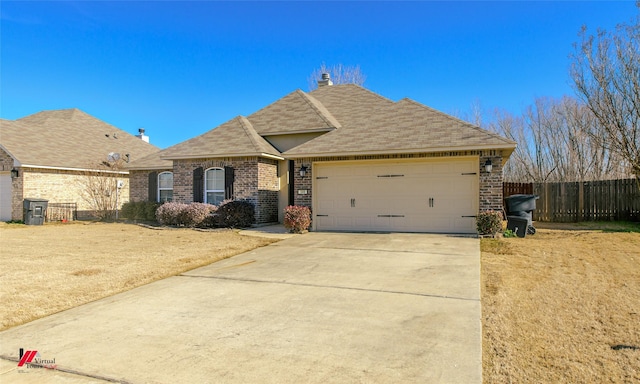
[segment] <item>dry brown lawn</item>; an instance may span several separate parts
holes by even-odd
[[[495,240],[486,238],[481,241],[483,336],[483,375],[485,383],[640,383],[640,232],[640,227],[608,225],[602,231],[603,225],[543,225],[537,222],[538,232],[533,236]],[[611,230],[630,229],[637,232],[616,232]]]
[[[0,223],[0,330],[14,326],[95,300],[121,292],[247,251],[271,243],[276,240],[239,235],[236,231],[227,230],[202,232],[190,229],[151,229],[131,224],[81,223],[67,224],[49,224],[42,226],[30,226]]]

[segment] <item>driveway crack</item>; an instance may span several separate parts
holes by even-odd
[[[63,368],[58,366],[50,370],[62,372],[69,374],[103,381],[113,383],[127,384],[131,384],[130,382],[123,380],[104,376],[95,374],[86,373],[72,369],[68,368]],[[20,359],[9,356],[4,355],[0,355],[0,360],[12,361],[18,363]],[[17,365],[16,367],[4,372],[0,373],[0,374],[4,374],[12,371],[18,368]],[[50,369],[48,368],[43,368],[44,369]]]
[[[331,285],[326,285],[306,283],[284,281],[277,281],[243,278],[237,278],[220,276],[190,275],[181,274],[180,277],[201,278],[222,280],[259,283],[264,283],[277,284],[308,287],[326,288],[346,290],[363,291],[381,293],[406,295],[426,297],[468,301],[480,302],[480,299],[442,295],[408,292],[378,289],[365,288]]]

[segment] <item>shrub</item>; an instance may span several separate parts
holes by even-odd
[[[502,228],[502,213],[498,211],[486,211],[478,214],[477,219],[477,230],[480,235],[494,235],[499,232]]]
[[[140,202],[128,202],[122,205],[122,207],[120,211],[120,215],[124,218],[133,220],[156,221],[155,213],[160,204],[155,202],[142,201]]]
[[[123,204],[120,210],[120,213],[121,217],[132,220],[136,218],[135,210],[138,203],[136,202],[128,202]]]
[[[185,226],[192,227],[199,226],[211,213],[216,211],[217,207],[213,205],[204,203],[191,203],[181,212],[180,219],[181,224]]]
[[[158,208],[162,203],[154,202],[144,202],[144,204],[141,204],[141,216],[145,218],[145,220],[152,221],[156,221],[156,211]]]
[[[285,208],[284,222],[284,226],[292,232],[296,233],[300,233],[308,229],[311,223],[311,213],[309,208],[305,206],[289,206]]]
[[[167,202],[160,206],[156,211],[156,217],[159,222],[164,225],[171,225],[191,227],[199,226],[209,215],[217,209],[215,206],[203,203],[194,203],[188,204],[171,202]]]
[[[158,222],[163,225],[178,225],[179,220],[180,220],[179,216],[186,206],[186,204],[173,202],[166,202],[159,207],[156,211],[156,217]]]
[[[255,221],[254,205],[248,201],[236,200],[238,201],[225,200],[218,207],[213,219],[213,226],[219,227],[238,228],[243,228],[251,226]]]

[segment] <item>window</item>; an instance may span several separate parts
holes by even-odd
[[[205,202],[211,204],[215,205],[219,205],[223,201],[225,197],[225,173],[224,169],[220,168],[212,168],[205,171]]]
[[[158,202],[171,202],[173,199],[173,172],[163,172],[158,175]]]

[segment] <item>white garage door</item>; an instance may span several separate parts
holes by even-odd
[[[11,200],[12,202],[11,193],[11,178],[10,173],[0,173],[0,221],[7,221],[11,220]]]
[[[314,217],[316,230],[386,231],[411,232],[476,233],[475,216],[478,211],[478,157],[467,157],[414,161],[373,161],[318,163],[313,164],[314,184]]]

